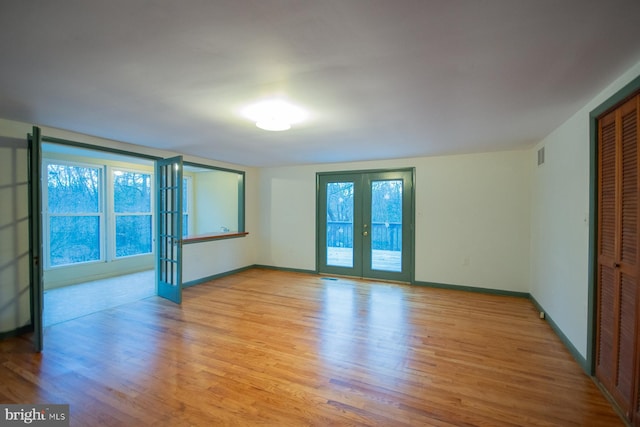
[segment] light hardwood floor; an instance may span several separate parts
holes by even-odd
[[[155,282],[155,270],[149,270],[141,272],[104,279],[47,290],[44,293],[44,302],[43,323],[45,327],[100,311],[136,301],[156,295]]]
[[[259,269],[253,269],[186,289],[181,307],[156,296],[51,326],[45,330],[45,352],[32,355],[27,338],[10,339],[0,343],[0,403],[69,403],[72,426],[120,425],[125,426],[303,425],[450,426],[611,426],[623,425],[611,406],[526,299],[349,279],[330,280],[319,276]]]

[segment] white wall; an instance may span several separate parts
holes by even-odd
[[[193,184],[195,196],[193,201],[196,221],[194,221],[194,235],[203,234],[222,231],[221,227],[225,227],[232,231],[238,231],[238,205],[237,200],[238,174],[225,171],[213,171],[209,172],[198,172],[193,174],[194,180]]]
[[[29,271],[28,208],[28,183],[26,134],[21,126],[0,119],[0,281],[0,333],[28,325],[30,321]]]
[[[529,292],[529,194],[530,171],[528,159],[530,155],[528,150],[419,159],[417,166],[416,203],[416,280],[522,292]]]
[[[491,153],[382,161],[261,169],[260,174],[260,249],[258,253],[258,263],[280,267],[312,270],[316,268],[315,234],[316,220],[316,172],[346,170],[416,167],[416,281],[480,287],[521,292],[528,292],[529,268],[529,204],[530,170],[528,157],[532,154],[528,150]]]
[[[587,354],[589,234],[589,164],[590,160],[589,113],[640,74],[640,63],[638,63],[593,99],[566,122],[548,136],[535,147],[530,158],[532,171],[531,204],[531,294],[541,305],[581,355],[586,358]],[[536,151],[545,146],[545,164],[540,167],[536,166]]]
[[[30,124],[0,119],[0,200],[4,201],[0,205],[0,333],[13,330],[29,323],[30,319],[29,296],[29,269],[28,254],[29,242],[28,229],[27,150],[26,135],[33,129]],[[255,192],[257,174],[255,169],[189,156],[184,156],[185,161],[245,171],[247,190],[245,210],[246,228],[250,233],[246,238],[230,239],[185,246],[185,258],[192,257],[183,264],[183,281],[189,281],[256,264],[255,251],[257,236],[251,233],[258,225],[258,218],[255,203],[257,196]],[[42,127],[42,135],[86,143],[102,147],[116,148],[136,153],[170,158],[174,153],[108,140],[47,127]]]

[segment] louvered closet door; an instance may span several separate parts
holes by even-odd
[[[636,378],[637,364],[636,349],[638,345],[637,333],[638,301],[639,210],[638,135],[638,96],[599,119],[599,146],[598,273],[597,287],[598,297],[596,363],[596,376],[616,400],[629,419],[633,419],[638,407],[638,383]]]
[[[633,396],[633,421],[636,426],[640,426],[640,282],[640,231],[636,231],[636,236],[635,271],[633,292],[629,292],[628,298],[622,301],[628,301],[628,311],[633,310],[635,319],[635,327],[630,333],[634,340],[634,346],[628,349],[629,352],[635,352],[635,365],[634,376],[631,380],[634,392]],[[640,93],[635,98],[626,105],[621,114],[622,133],[621,137],[623,147],[635,147],[637,157],[640,150]],[[640,161],[636,160],[636,183],[633,196],[629,195],[629,199],[634,198],[636,208],[634,225],[640,226],[640,200]],[[628,316],[625,311],[622,317]],[[623,250],[624,248],[624,233],[623,235]],[[626,347],[624,351],[628,351]]]

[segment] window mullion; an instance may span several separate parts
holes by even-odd
[[[48,185],[41,185],[41,195],[42,199],[41,203],[42,211],[43,225],[42,223],[43,251],[44,263],[43,267],[45,270],[50,268],[51,264],[50,239],[50,224],[48,204]],[[41,165],[41,176],[44,181],[48,183],[48,161],[43,161]]]

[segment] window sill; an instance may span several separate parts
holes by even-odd
[[[213,233],[209,233],[200,235],[185,236],[182,240],[182,244],[190,244],[203,242],[216,240],[220,240],[234,238],[244,237],[250,233],[247,232],[217,232]]]

